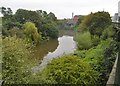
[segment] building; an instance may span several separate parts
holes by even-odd
[[[67,26],[72,27],[70,28],[75,27],[73,26],[77,23],[72,19],[67,19]]]
[[[120,0],[118,3],[118,13],[115,13],[113,17],[112,18],[112,22],[119,22],[120,18],[119,20],[120,16]]]
[[[73,17],[73,21],[76,23],[77,23],[79,18],[81,15],[76,15]]]
[[[72,18],[67,20],[67,25],[71,27],[74,27],[77,23],[80,16],[83,16],[81,15],[77,15],[73,16],[74,14],[72,12]]]
[[[120,0],[118,3],[118,16],[120,16]]]
[[[113,17],[112,18],[112,22],[118,22],[118,17],[119,19],[118,14],[119,13],[115,13]]]

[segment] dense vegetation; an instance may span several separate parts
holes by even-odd
[[[103,12],[105,11],[101,12],[92,13],[86,16],[83,20],[78,29],[78,33],[75,38],[78,43],[78,49],[75,53],[75,55],[76,55],[82,59],[90,65],[93,70],[95,70],[99,72],[99,76],[97,81],[96,84],[103,85],[105,85],[114,62],[116,56],[117,46],[117,42],[114,40],[115,36],[115,31],[112,26],[110,16],[108,12]]]
[[[48,15],[46,11],[39,10],[35,11],[26,10],[22,9],[18,9],[16,13],[14,15],[13,13],[11,9],[12,8],[8,8],[2,7],[1,10],[3,15],[2,20],[2,36],[0,36],[1,37],[3,42],[0,42],[1,43],[3,44],[2,49],[3,50],[0,55],[2,55],[2,59],[3,67],[2,65],[3,72],[2,70],[3,80],[2,84],[25,84],[30,83],[30,81],[29,77],[32,76],[31,69],[33,67],[39,63],[39,60],[34,57],[34,52],[33,48],[36,47],[42,43],[46,42],[46,40],[53,39],[58,37],[58,31],[57,27],[58,27],[57,19],[53,13],[51,11]]]
[[[91,86],[99,85],[97,86],[105,85],[112,67],[113,66],[116,55],[117,47],[117,42],[113,39],[115,39],[115,32],[112,27],[111,23],[111,19],[109,13],[107,12],[100,12],[92,13],[84,17],[80,18],[77,24],[77,33],[75,37],[74,38],[77,42],[78,49],[72,54],[68,55],[65,55],[52,60],[43,70],[35,74],[32,74],[32,67],[39,63],[37,59],[34,58],[34,52],[32,49],[36,46],[42,42],[51,38],[57,38],[58,36],[58,29],[56,29],[64,26],[64,24],[65,20],[59,21],[57,21],[57,19],[53,13],[51,11],[48,15],[46,11],[39,10],[35,11],[33,11],[22,9],[18,9],[16,13],[14,14],[13,14],[11,9],[9,8],[2,7],[2,13],[4,16],[2,17],[3,21],[3,32],[1,37],[3,40],[3,47],[2,58],[3,56],[2,66],[3,84],[77,84],[85,86],[93,85]]]
[[[2,67],[3,71],[2,69],[2,75],[3,75],[2,77],[3,81],[4,79],[3,84],[21,84],[28,83],[29,79],[28,79],[30,74],[31,68],[34,64],[35,66],[35,62],[36,62],[34,58],[31,57],[33,56],[31,52],[34,52],[31,49],[31,45],[25,42],[27,41],[20,39],[19,39],[15,37],[5,37],[7,38],[3,39],[3,46],[2,44],[3,54],[2,60],[3,62]],[[32,65],[31,63],[32,60]]]
[[[66,55],[62,57],[54,59],[49,63],[43,71],[37,74],[37,76],[41,75],[42,79],[43,79],[44,83],[57,84],[78,84],[90,86],[88,85],[94,85],[101,86],[101,85],[105,86],[107,81],[113,65],[116,57],[117,47],[117,42],[114,40],[115,36],[115,32],[111,24],[111,21],[110,16],[108,12],[96,12],[98,13],[93,13],[85,17],[84,18],[82,22],[81,22],[79,26],[77,35],[75,37],[76,42],[77,40],[78,50],[75,51],[74,54],[70,55]],[[103,21],[105,22],[102,22]]]
[[[17,33],[15,34],[20,37],[23,36],[24,32],[23,29],[24,31],[24,25],[27,21],[28,22],[34,23],[38,33],[42,33],[41,34],[43,40],[47,38],[57,38],[58,36],[58,31],[57,26],[58,28],[57,19],[53,13],[51,11],[48,15],[46,11],[39,10],[35,11],[26,10],[22,9],[18,9],[15,14],[13,14],[11,9],[9,8],[2,7],[1,10],[2,8],[2,13],[4,16],[2,17],[3,21],[3,33],[1,33],[5,36],[9,36],[10,35],[11,37],[11,31],[13,35],[13,33],[14,29]]]
[[[41,83],[54,84],[72,84],[87,85],[92,84],[90,85],[95,85],[97,80],[98,74],[98,72],[94,70],[92,70],[88,63],[86,63],[81,59],[76,56],[75,56],[71,54],[72,55],[67,55],[66,57],[66,55],[61,58],[62,57],[53,60],[48,64],[44,70],[40,72],[36,75],[33,77],[36,77],[36,80],[31,83],[36,83],[40,84],[42,80],[43,82]],[[40,76],[41,74],[41,78]],[[36,81],[38,82],[35,82]]]

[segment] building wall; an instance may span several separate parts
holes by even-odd
[[[76,24],[80,16],[79,15],[75,15],[73,19]]]
[[[119,13],[115,13],[112,19],[112,22],[118,22],[118,17],[119,19],[118,14]]]
[[[120,0],[118,3],[118,15],[120,18]]]

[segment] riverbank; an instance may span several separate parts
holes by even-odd
[[[43,70],[43,71],[37,73],[34,77],[35,77],[39,80],[38,81],[49,84],[72,84],[89,85],[96,85],[101,86],[101,85],[105,86],[107,81],[113,65],[116,58],[117,48],[117,43],[115,39],[114,40],[115,35],[115,31],[110,23],[110,17],[108,13],[106,12],[96,12],[98,13],[91,14],[85,17],[85,18],[80,26],[77,31],[78,31],[75,37],[75,39],[77,42],[78,51],[77,49],[73,54],[62,56],[63,57],[53,59],[52,61],[48,63],[48,64]],[[101,24],[104,22],[100,22],[100,17],[103,16],[103,14],[106,22],[107,20],[106,24]],[[91,20],[94,16],[96,20]],[[37,76],[40,76],[41,78],[40,80]],[[96,16],[98,16],[97,20],[96,17]],[[101,23],[100,24],[100,25],[97,24]],[[35,81],[32,82],[35,83]],[[91,25],[93,26],[88,26]],[[109,19],[106,19],[107,18]],[[81,69],[83,70],[80,70]]]

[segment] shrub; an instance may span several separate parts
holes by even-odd
[[[97,46],[99,44],[100,40],[100,39],[97,35],[93,35],[95,36],[92,36],[92,44],[93,46]]]
[[[81,33],[76,36],[76,38],[75,38],[78,44],[77,44],[79,49],[89,49],[92,45],[91,36],[89,32],[83,32],[85,33]]]
[[[53,59],[46,67],[46,68],[41,72],[45,74],[43,76],[45,77],[46,83],[57,84],[74,84],[89,85],[95,85],[96,83],[97,78],[98,76],[98,72],[95,71],[91,69],[89,65],[86,63],[85,63],[77,57],[72,55],[66,55],[68,56],[64,56],[60,58]]]
[[[116,48],[117,50],[116,42],[112,39],[111,38],[104,40],[100,41],[98,45],[96,47],[92,48],[91,48],[88,50],[83,50],[78,52],[78,51],[75,52],[76,56],[79,56],[81,60],[82,58],[83,60],[83,61],[88,63],[91,67],[92,69],[99,72],[100,73],[99,77],[97,81],[97,83],[101,85],[105,85],[108,78],[108,76],[111,70],[115,60],[116,54]]]
[[[114,37],[115,31],[115,29],[114,31],[112,26],[109,26],[109,27],[105,29],[102,33],[101,39],[105,40],[105,39],[109,38]]]
[[[3,50],[2,54],[3,52],[2,58],[3,56],[2,61],[3,61],[2,68],[2,72],[3,84],[27,84],[29,81],[28,77],[30,76],[31,72],[31,68],[34,64],[35,66],[34,60],[32,60],[32,65],[31,62],[32,57],[31,59],[32,55],[33,57],[32,52],[30,48],[32,47],[30,47],[31,45],[26,43],[25,40],[16,38],[17,37],[5,37],[7,38],[3,39],[3,43],[2,47],[3,45],[2,50]]]

